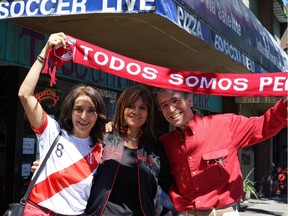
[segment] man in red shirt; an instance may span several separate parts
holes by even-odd
[[[160,137],[168,156],[171,167],[171,172],[173,176],[173,184],[169,193],[172,202],[181,216],[196,215],[206,216],[211,215],[225,215],[234,216],[239,215],[236,203],[241,199],[243,191],[242,175],[238,155],[238,150],[261,142],[275,135],[282,129],[287,127],[287,98],[284,98],[279,101],[263,115],[259,117],[252,117],[248,118],[240,115],[230,114],[224,114],[205,116],[201,117],[192,111],[193,101],[191,94],[175,91],[162,89],[157,92],[158,104],[166,120],[172,125],[176,127],[176,129]]]

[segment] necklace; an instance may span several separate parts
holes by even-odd
[[[131,135],[127,134],[127,140],[126,140],[124,145],[129,148],[136,149],[138,148],[138,141],[139,137],[133,138],[135,137],[131,137]]]
[[[129,140],[134,141],[136,141],[140,138],[138,137],[135,138],[128,134],[127,135]]]

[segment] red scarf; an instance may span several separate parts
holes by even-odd
[[[288,96],[288,72],[245,74],[206,73],[202,73],[197,71],[181,71],[154,65],[143,62],[126,57],[67,35],[68,39],[67,48],[65,49],[60,45],[52,48],[49,52],[46,64],[44,68],[43,73],[49,72],[51,77],[50,86],[56,83],[56,69],[60,67],[67,62],[72,60],[76,63],[112,74],[120,77],[156,87],[183,91],[222,96]]]

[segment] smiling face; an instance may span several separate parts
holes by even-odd
[[[146,122],[148,114],[148,109],[146,105],[144,103],[141,96],[136,101],[128,106],[124,109],[124,120],[128,127],[128,130],[133,131],[135,131],[139,132],[143,124]]]
[[[97,120],[97,117],[96,108],[92,101],[90,97],[84,94],[82,94],[77,97],[74,103],[74,105],[72,113],[72,121],[73,125],[72,134],[77,137],[82,138],[87,138],[89,135],[92,128],[95,124]]]
[[[192,119],[194,115],[192,109],[191,109],[193,105],[192,98],[193,97],[189,97],[185,99],[183,95],[179,92],[171,92],[163,91],[159,93],[158,92],[157,98],[160,109],[162,111],[163,115],[168,122],[172,125],[179,128],[184,129],[188,122]]]

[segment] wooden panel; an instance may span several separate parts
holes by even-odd
[[[7,23],[7,32],[5,42],[6,40],[6,45],[5,60],[11,63],[18,64],[19,62],[19,55],[18,51],[19,47],[19,36],[20,30],[19,26],[10,24],[11,23]]]
[[[6,33],[7,31],[6,26],[6,22],[2,20],[1,22],[0,20],[0,60],[4,60],[5,58],[6,41]]]
[[[9,64],[21,66],[26,68],[30,68],[34,61],[35,61],[36,57],[41,51],[48,37],[43,34],[23,27],[6,21],[0,21],[0,27],[1,31],[0,38],[0,58],[5,64]]]

